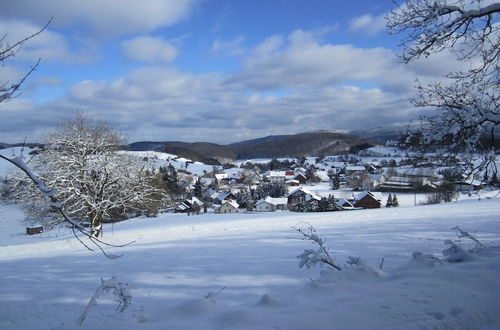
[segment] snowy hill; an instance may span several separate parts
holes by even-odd
[[[137,242],[124,248],[109,248],[109,252],[125,254],[120,259],[106,260],[100,253],[88,251],[65,230],[61,229],[35,236],[26,236],[19,221],[22,215],[13,204],[0,206],[0,329],[321,329],[498,329],[500,325],[500,251],[493,247],[467,257],[465,262],[451,264],[443,260],[444,239],[457,240],[452,228],[457,225],[471,232],[476,231],[478,239],[489,246],[500,245],[500,200],[493,198],[429,206],[389,208],[373,210],[313,214],[280,212],[271,214],[202,215],[194,216],[166,214],[156,218],[138,218],[105,228],[104,239],[112,243]],[[310,241],[303,241],[292,227],[302,222],[312,224],[326,241],[334,260],[344,268],[342,272],[325,269],[299,269],[297,256],[305,249],[317,249]],[[103,294],[89,311],[82,327],[74,325],[102,280],[114,276],[121,282],[127,283],[133,298],[130,307],[120,314],[116,311],[112,293]],[[359,257],[374,267],[346,265],[349,256]],[[463,239],[461,243],[467,248],[473,247],[471,240]],[[382,270],[378,267],[383,259]]]

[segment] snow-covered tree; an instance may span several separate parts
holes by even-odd
[[[318,210],[319,212],[323,212],[340,211],[341,209],[342,208],[337,205],[334,195],[330,195],[327,197],[323,197],[318,203]]]
[[[369,190],[371,187],[371,182],[370,178],[366,172],[358,171],[359,172],[355,172],[348,176],[347,181],[347,183],[352,189],[357,190]]]
[[[311,198],[311,199],[297,203],[294,207],[294,210],[298,212],[319,212],[321,211],[320,206],[320,201],[317,200],[313,198]]]
[[[455,55],[458,61],[466,65],[467,69],[446,74],[448,83],[434,82],[427,85],[418,84],[418,95],[412,101],[415,106],[435,110],[432,114],[423,116],[418,128],[411,129],[406,142],[417,143],[421,146],[442,146],[446,151],[445,156],[450,157],[460,152],[469,152],[471,156],[481,154],[471,172],[489,168],[496,172],[494,147],[499,133],[500,119],[499,57],[500,53],[500,25],[498,20],[500,11],[500,2],[478,0],[406,0],[386,16],[388,32],[403,35],[401,59],[405,64],[422,57],[427,57],[440,52],[448,51]]]
[[[386,207],[390,207],[394,206],[393,202],[393,198],[391,194],[389,194],[387,199],[386,206]]]
[[[395,193],[392,200],[392,205],[393,207],[397,207],[399,206],[399,202]]]
[[[163,192],[154,186],[154,178],[138,159],[120,152],[123,141],[119,133],[108,126],[94,121],[81,114],[77,114],[75,119],[65,122],[52,134],[47,137],[43,149],[32,159],[32,166],[48,187],[66,214],[77,221],[90,227],[92,236],[96,237],[101,235],[103,221],[114,221],[127,218],[129,215],[149,211],[152,205],[158,205],[158,200],[164,196]],[[40,205],[46,201],[45,196],[22,176],[13,182],[12,196],[31,207],[27,210],[41,210]],[[56,223],[62,220],[59,213],[52,213],[46,215],[50,222]]]
[[[284,196],[288,193],[288,189],[287,185],[283,182],[266,182],[258,185],[252,192],[252,199],[257,201],[264,198],[269,196],[274,198],[278,198]]]

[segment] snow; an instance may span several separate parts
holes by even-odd
[[[24,148],[18,147],[13,148],[1,149],[0,150],[0,154],[11,159],[21,155],[21,150],[26,155],[28,154],[31,149],[27,148],[22,149]],[[0,178],[3,178],[8,174],[12,172],[17,170],[15,166],[12,164],[6,161],[2,160],[0,160]]]
[[[185,170],[195,175],[201,176],[206,173],[213,172],[214,166],[205,164],[200,162],[194,162],[188,159],[184,158],[177,157],[176,155],[166,153],[151,151],[124,151],[121,153],[129,154],[137,157],[143,159],[147,158],[147,163],[154,168],[158,168],[162,166],[166,167],[171,164],[173,166],[178,170],[181,169]]]
[[[425,206],[415,206],[426,200],[427,194],[396,193],[401,207],[326,213],[296,213],[290,212],[186,215],[182,214],[163,214],[156,218],[138,218],[104,227],[104,240],[117,244],[136,242],[123,248],[106,248],[109,253],[124,254],[120,259],[108,260],[100,253],[87,251],[64,227],[32,236],[26,236],[23,214],[16,205],[0,205],[0,329],[345,329],[500,329],[500,202],[498,191],[484,191],[480,196],[461,194],[457,202]],[[301,269],[297,257],[307,251],[315,251],[319,246],[305,240],[292,227],[313,225],[336,264],[343,266],[341,271],[319,268]],[[168,155],[139,154],[156,166],[173,165],[200,174],[213,167]],[[306,187],[307,192],[321,196],[347,197],[357,193],[350,190],[330,190],[328,182]],[[457,226],[474,235],[489,248],[473,253],[466,251],[476,245],[462,233],[459,240],[453,228]],[[106,282],[114,291],[125,287],[127,300],[119,306],[112,292],[103,289]],[[0,178],[12,168],[7,162],[0,161]],[[388,193],[382,193],[382,204],[386,201]],[[121,313],[117,312],[125,303],[128,307]],[[232,169],[226,173],[235,174],[241,169]],[[13,150],[0,150],[10,156]],[[446,260],[464,260],[449,264]]]
[[[20,222],[22,214],[15,205],[0,206],[0,329],[332,329],[498,329],[500,325],[500,250],[492,246],[500,245],[500,198],[478,200],[474,199],[438,205],[327,213],[296,213],[292,212],[187,216],[180,214],[164,214],[156,218],[137,218],[104,228],[104,238],[111,243],[137,242],[124,248],[108,251],[125,254],[122,258],[110,261],[98,253],[88,251],[64,229],[27,237]],[[343,266],[342,272],[317,268],[299,269],[297,256],[305,250],[318,247],[302,239],[291,227],[303,222],[313,225],[337,263]],[[457,226],[469,232],[475,232],[479,240],[490,247],[464,262],[451,264],[441,260],[446,238],[456,241],[457,236],[451,228]],[[127,283],[132,298],[130,307],[121,313],[115,311],[117,304],[112,293],[102,294],[87,314],[81,328],[76,323],[101,283],[114,277],[121,283]],[[473,248],[473,242],[462,238],[464,248]],[[383,270],[377,267],[383,258]]]

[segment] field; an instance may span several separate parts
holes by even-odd
[[[25,226],[21,224],[22,212],[14,205],[0,206],[0,329],[346,329],[500,329],[500,250],[494,246],[500,245],[500,199],[493,197],[488,199],[470,199],[446,204],[326,213],[292,213],[216,215],[210,214],[195,216],[164,214],[156,218],[138,218],[105,227],[104,239],[112,243],[136,242],[124,248],[107,248],[108,253],[124,254],[120,259],[108,260],[101,253],[87,251],[64,227],[33,236],[24,235]],[[299,240],[300,236],[291,226],[304,226],[305,222],[314,226],[343,270],[339,272],[325,268],[299,269],[297,256],[305,249],[317,249],[310,241]],[[451,227],[458,226],[476,235],[489,248],[467,256],[465,262],[453,263],[431,259],[427,254],[443,259],[444,239],[458,239]],[[130,307],[119,313],[112,293],[104,293],[89,311],[81,327],[75,324],[103,279],[107,280],[113,276],[127,285],[133,298]],[[346,264],[349,256],[360,257],[367,265],[351,266]],[[460,244],[467,248],[473,248],[472,241],[462,238]]]

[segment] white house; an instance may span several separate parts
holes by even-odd
[[[267,174],[266,178],[267,176],[268,181],[273,182],[285,182],[286,178],[286,171],[271,171]]]
[[[228,200],[224,200],[222,204],[219,208],[217,212],[220,213],[237,213],[238,211],[239,205],[236,201],[229,199]]]
[[[262,199],[256,202],[256,211],[263,212],[273,212],[277,210],[285,210],[288,202],[288,198],[277,198],[267,197],[264,199]]]
[[[315,199],[319,201],[321,200],[321,197],[305,188],[301,187],[300,188],[295,190],[291,192],[287,195],[289,205],[294,205],[301,202],[307,201],[311,199]]]

